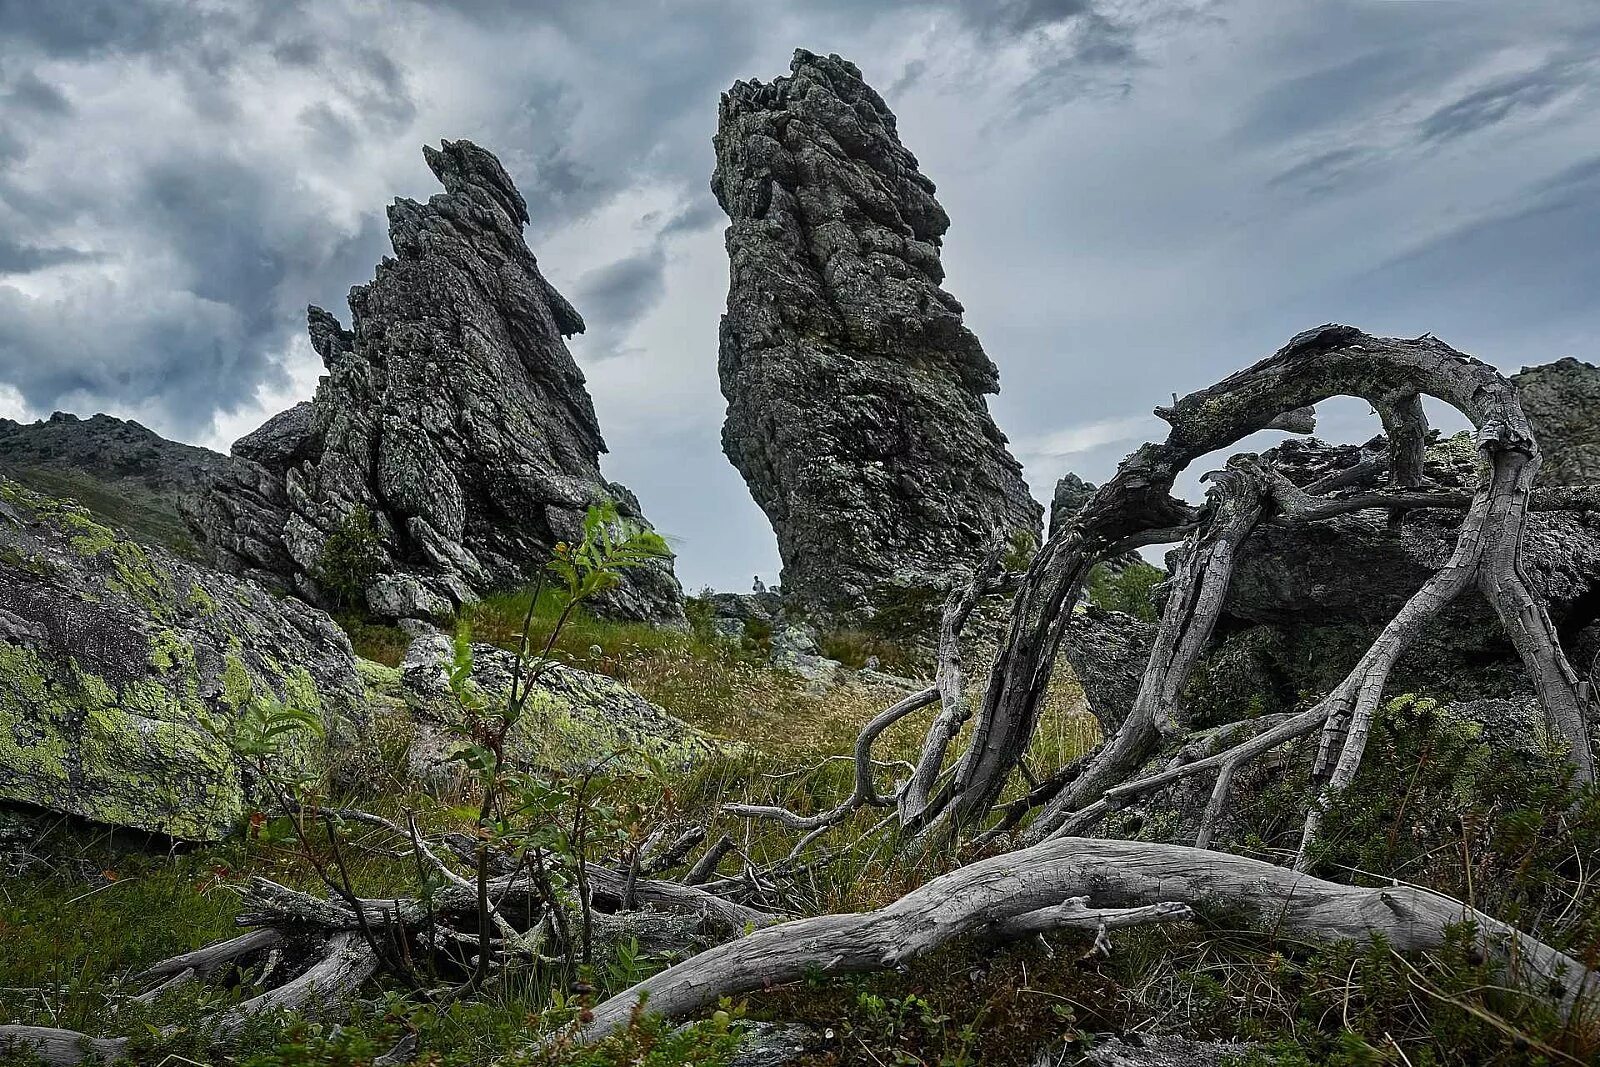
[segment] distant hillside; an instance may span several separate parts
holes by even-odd
[[[0,418],[0,472],[46,495],[73,498],[105,522],[122,528],[135,539],[161,544],[185,555],[194,556],[197,548],[178,511],[178,501],[229,460],[210,450],[167,440],[140,424],[100,414],[84,419],[59,411],[47,420],[26,424]]]

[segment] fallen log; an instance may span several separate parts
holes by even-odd
[[[1267,930],[1313,940],[1363,940],[1381,934],[1397,952],[1414,952],[1442,945],[1448,926],[1473,922],[1479,951],[1499,966],[1509,982],[1527,982],[1569,1015],[1597,993],[1597,974],[1552,947],[1454,899],[1411,886],[1365,888],[1339,884],[1249,858],[1183,846],[1082,838],[1060,838],[984,860],[937,878],[878,911],[820,916],[771,926],[677,964],[601,1003],[576,1038],[593,1042],[626,1025],[642,998],[650,1011],[678,1019],[709,1008],[721,998],[797,980],[811,974],[835,975],[891,969],[965,935],[1032,934],[1090,922],[1111,924],[1119,911],[1060,907],[1071,898],[1085,895],[1106,909],[1142,909],[1148,921],[1171,921],[1180,905],[1218,905],[1244,911]]]

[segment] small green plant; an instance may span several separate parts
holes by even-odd
[[[473,662],[470,625],[458,626],[448,681],[463,715],[455,729],[464,746],[454,756],[475,776],[481,798],[476,821],[475,865],[479,935],[477,960],[468,986],[478,989],[489,978],[495,917],[489,895],[490,869],[495,856],[507,857],[519,868],[531,864],[571,969],[578,954],[586,967],[592,960],[592,920],[586,876],[586,854],[595,834],[612,828],[612,810],[604,803],[607,783],[602,773],[608,760],[600,760],[574,779],[554,770],[534,775],[513,766],[507,758],[507,740],[524,713],[540,677],[556,665],[550,654],[561,632],[580,604],[618,585],[624,571],[667,557],[669,549],[658,533],[619,517],[613,504],[589,508],[578,544],[558,543],[546,568],[564,595],[564,607],[538,653],[532,650],[531,630],[543,589],[543,576],[529,601],[517,646],[509,690],[503,702],[488,703],[472,682]],[[581,923],[576,945],[564,922],[562,871],[570,870]]]
[[[384,560],[381,540],[370,513],[365,507],[358,507],[343,518],[324,543],[311,576],[340,609],[362,608],[367,590],[378,574]]]

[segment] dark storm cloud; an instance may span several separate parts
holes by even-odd
[[[684,208],[669,218],[659,231],[659,236],[665,238],[680,234],[697,232],[724,222],[724,215],[712,196],[707,192],[692,204]]]
[[[179,3],[144,2],[140,0],[72,0],[68,2],[40,2],[36,0],[0,0],[0,26],[4,26],[9,41],[33,46],[48,55],[74,57],[148,52],[165,48],[193,27],[199,16]]]
[[[403,70],[382,48],[354,33],[308,36],[309,9],[297,2],[198,6],[171,0],[90,0],[63,4],[0,0],[0,70],[15,72],[4,89],[8,117],[24,108],[38,117],[24,132],[0,128],[14,166],[0,173],[0,225],[20,235],[0,244],[0,272],[12,277],[60,265],[102,264],[108,272],[38,292],[9,289],[0,294],[0,382],[16,387],[32,409],[50,410],[67,394],[85,394],[94,405],[142,405],[169,431],[193,435],[220,413],[250,402],[258,388],[283,384],[282,354],[302,331],[307,290],[339,294],[383,252],[380,201],[359,224],[329,216],[330,206],[302,192],[302,169],[348,160],[364,142],[407,125],[416,113]],[[266,156],[253,144],[246,117],[274,67],[301,68],[326,64],[301,75],[321,81],[320,99],[297,110],[305,140],[299,153]],[[68,93],[34,69],[46,61],[61,79],[95,72],[97,63],[123,63],[115,77],[132,79],[110,99],[152,92],[150,128],[76,126]],[[101,176],[78,164],[79,157],[109,163]],[[99,322],[104,329],[86,335],[83,321]]]
[[[576,286],[574,300],[585,314],[613,328],[625,328],[634,324],[659,301],[665,290],[664,272],[665,252],[657,245],[649,250],[621,259],[583,275]]]

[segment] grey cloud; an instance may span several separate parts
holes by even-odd
[[[590,349],[602,357],[618,354],[628,331],[659,303],[665,292],[666,255],[658,240],[650,248],[588,272],[579,278],[572,295],[573,302],[591,325],[593,333]]]
[[[1525,112],[1536,110],[1552,102],[1585,81],[1589,73],[1589,64],[1570,58],[1560,59],[1523,74],[1498,80],[1436,110],[1421,122],[1418,134],[1423,142],[1444,141],[1474,133]]]
[[[22,244],[10,237],[0,235],[0,275],[28,273],[49,267],[70,263],[89,261],[98,258],[94,252],[68,247],[39,247]]]
[[[197,16],[181,4],[141,2],[137,0],[74,0],[68,3],[42,2],[35,0],[0,0],[0,23],[10,41],[29,44],[52,56],[83,57],[107,53],[136,53],[161,49],[178,39]]]
[[[1319,131],[1405,91],[1413,91],[1452,68],[1439,51],[1412,45],[1397,45],[1371,50],[1271,85],[1246,109],[1236,131],[1241,142],[1274,142],[1286,136],[1300,136]]]
[[[319,102],[303,109],[298,116],[300,122],[313,135],[315,143],[326,154],[340,158],[348,157],[357,146],[358,134],[352,122],[336,113],[326,102]]]
[[[70,115],[73,110],[71,103],[58,87],[42,80],[33,71],[28,71],[12,82],[4,96],[6,106],[26,109],[40,115],[55,118],[61,118]]]
[[[706,193],[668,219],[658,232],[659,237],[664,238],[685,233],[697,232],[723,223],[724,217],[719,207],[710,195]]]
[[[1091,12],[1094,6],[1090,0],[956,0],[955,7],[965,21],[987,34],[1018,34],[1065,21]]]
[[[1365,146],[1347,146],[1319,152],[1292,165],[1271,176],[1266,183],[1268,188],[1284,190],[1306,198],[1321,196],[1338,190],[1377,168],[1385,157],[1381,151]]]

